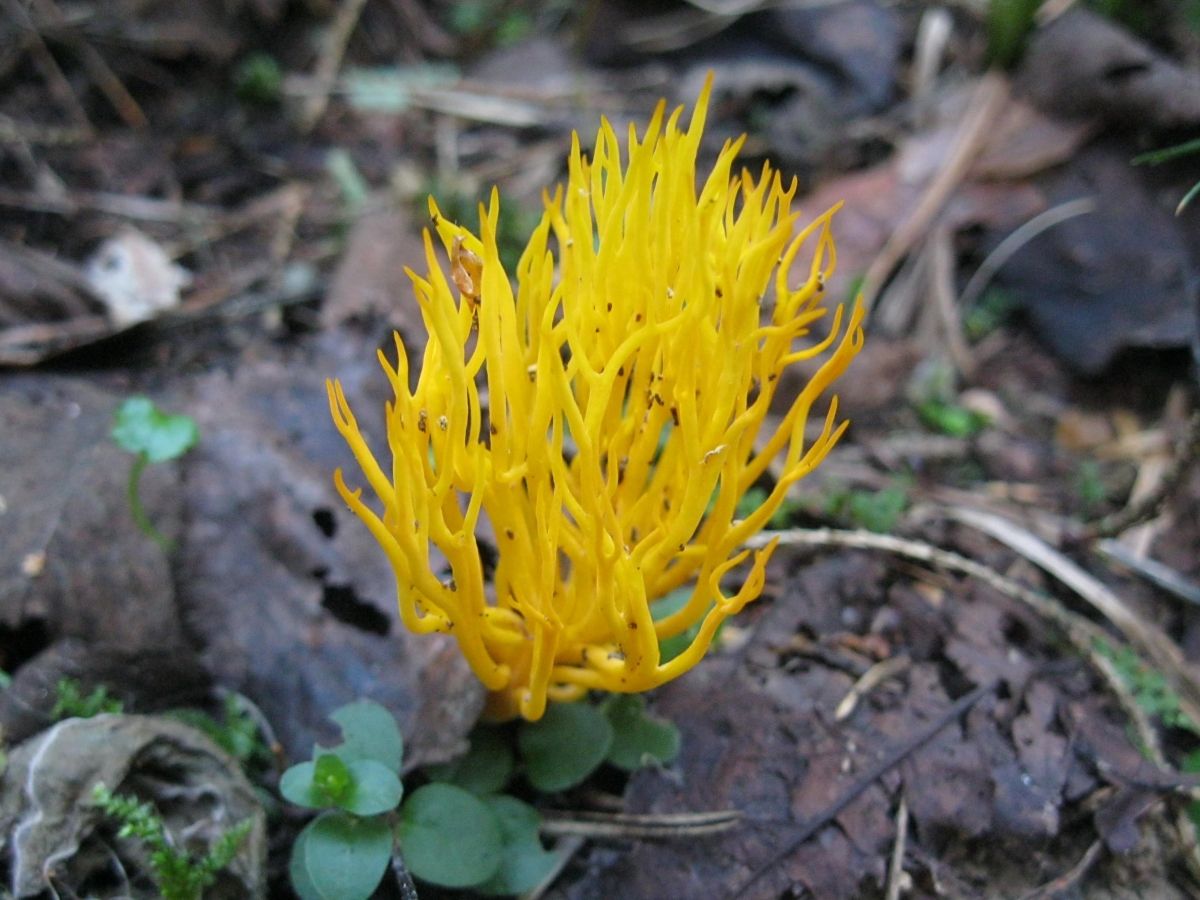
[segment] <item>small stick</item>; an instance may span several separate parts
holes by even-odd
[[[904,653],[881,661],[862,674],[836,708],[835,721],[841,722],[850,716],[861,699],[880,684],[908,669],[911,663],[910,658]]]
[[[930,288],[942,333],[949,356],[960,373],[969,379],[974,375],[977,365],[974,355],[963,334],[961,310],[955,299],[955,261],[950,230],[944,225],[935,228],[929,239],[929,276]]]
[[[575,811],[557,811],[547,810],[543,812],[542,834],[564,836],[570,835],[595,838],[630,839],[694,838],[728,831],[740,822],[742,815],[738,809],[696,813],[645,815]]]
[[[139,104],[97,50],[76,32],[68,30],[66,40],[78,54],[93,81],[105,95],[117,113],[129,127],[139,129],[148,126],[148,121]],[[54,0],[35,0],[48,19],[58,26],[64,26],[64,16]]]
[[[1106,538],[1095,545],[1098,552],[1108,559],[1132,570],[1162,590],[1172,593],[1191,604],[1200,606],[1200,584],[1185,577],[1174,569],[1154,559],[1139,557],[1118,541]]]
[[[419,900],[417,889],[400,853],[394,847],[394,851],[391,855],[391,868],[397,884],[401,900]]]
[[[299,125],[302,132],[309,132],[324,113],[329,103],[330,95],[348,43],[367,0],[345,0],[338,9],[317,63],[314,74],[317,87],[316,92],[305,98],[301,112]]]
[[[879,254],[868,268],[862,287],[862,303],[868,311],[872,309],[885,282],[902,258],[909,252],[943,208],[953,192],[964,179],[971,165],[986,142],[991,128],[1008,99],[1010,91],[1006,77],[1001,73],[992,71],[986,74],[979,82],[970,100],[969,111],[963,121],[949,157],[928,185],[910,216],[895,230]]]
[[[906,799],[902,792],[896,816],[896,838],[889,868],[889,874],[885,900],[899,900],[905,874],[903,865],[906,847],[909,817]]]

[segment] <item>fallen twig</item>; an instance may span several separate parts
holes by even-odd
[[[347,45],[367,0],[345,0],[340,6],[328,32],[314,71],[314,76],[318,89],[304,99],[299,119],[300,130],[305,133],[311,130],[326,110]]]
[[[929,226],[963,179],[988,138],[989,132],[1010,94],[1009,83],[1002,73],[992,71],[985,75],[979,83],[969,103],[969,111],[960,128],[954,147],[945,163],[929,184],[909,217],[896,228],[883,248],[868,268],[862,287],[862,303],[869,310],[873,307],[885,282],[900,261],[929,230]]]
[[[651,839],[694,838],[728,831],[740,822],[742,815],[739,810],[723,810],[710,812],[648,815],[586,811],[565,811],[543,810],[542,833],[557,836],[571,835],[589,838],[628,839]]]
[[[1024,895],[1020,900],[1051,900],[1075,893],[1081,880],[1099,858],[1104,846],[1103,840],[1097,839],[1088,848],[1080,859],[1071,869],[1049,882]]]
[[[852,714],[859,701],[878,685],[907,670],[911,664],[911,660],[907,655],[901,654],[881,661],[873,666],[860,676],[843,699],[837,705],[835,713],[835,721],[843,721]]]
[[[889,867],[889,872],[885,900],[898,900],[905,886],[905,879],[904,860],[907,842],[907,836],[909,816],[905,797],[902,792],[896,815],[896,837]]]

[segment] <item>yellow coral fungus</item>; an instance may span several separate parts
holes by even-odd
[[[862,345],[861,308],[835,311],[826,337],[810,340],[810,328],[826,317],[823,286],[836,261],[828,211],[799,231],[791,204],[796,188],[765,165],[760,176],[731,173],[742,140],[728,142],[696,195],[696,159],[712,84],[706,85],[685,132],[661,102],[641,138],[631,126],[625,155],[613,127],[603,121],[590,159],[573,139],[567,187],[545,198],[545,210],[517,267],[515,292],[497,251],[498,194],[480,212],[480,236],[443,218],[430,200],[435,232],[451,264],[448,280],[429,230],[425,234],[427,277],[408,271],[429,337],[414,390],[405,346],[397,334],[397,365],[379,355],[396,395],[385,416],[392,468],[385,472],[368,447],[338,382],[328,384],[332,415],[383,508],[380,516],[336,473],[337,489],[382,545],[395,568],[402,620],[413,632],[450,632],[490,694],[491,714],[539,719],[548,700],[576,699],[590,689],[640,692],[675,678],[700,661],[721,622],[759,595],[771,546],[756,553],[745,581],[732,596],[722,593],[722,578],[749,555],[740,547],[778,508],[790,486],[815,468],[843,432],[833,398],[818,437],[805,438],[811,407],[847,366]],[[758,434],[790,365],[825,357],[768,433]],[[782,476],[758,507],[739,520],[735,505],[780,453]],[[485,515],[499,547],[493,582],[487,585],[475,531]],[[655,622],[651,603],[673,589],[694,581],[690,599],[680,610]],[[658,643],[699,623],[698,633],[685,652],[663,663]],[[787,286],[793,263],[807,244],[811,258],[807,280],[796,289]],[[444,554],[453,576],[443,582],[431,568],[431,547]]]

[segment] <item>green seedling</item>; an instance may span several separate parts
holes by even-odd
[[[990,421],[986,415],[953,402],[937,399],[930,399],[917,404],[915,408],[922,422],[932,430],[950,437],[961,438],[968,438],[976,436],[986,428]]]
[[[975,436],[987,426],[989,421],[985,415],[967,408],[958,402],[957,373],[952,365],[941,359],[931,359],[919,366],[913,375],[906,392],[909,401],[923,423],[932,430],[945,435],[958,438],[967,438]]]
[[[1180,771],[1192,775],[1200,774],[1200,749],[1192,751],[1184,756],[1180,765]],[[1194,800],[1187,806],[1188,814],[1196,828],[1200,830],[1200,800]]]
[[[602,708],[613,730],[613,738],[605,760],[629,773],[645,767],[670,764],[678,755],[681,743],[680,732],[672,723],[647,714],[645,697],[640,694],[611,695],[603,702]]]
[[[468,889],[483,895],[506,896],[528,892],[546,878],[560,860],[540,842],[541,817],[534,806],[501,792],[519,770],[536,790],[550,794],[577,786],[606,762],[627,771],[671,762],[679,752],[679,733],[671,724],[648,715],[643,697],[620,695],[596,705],[585,702],[550,705],[541,720],[509,726],[480,726],[472,733],[468,753],[451,763],[430,767],[423,773],[431,780],[405,796],[400,780],[403,743],[393,717],[379,705],[363,700],[337,710],[331,717],[342,728],[343,742],[336,747],[314,747],[313,760],[291,767],[280,780],[280,793],[293,804],[324,811],[301,832],[294,845],[290,865],[292,883],[302,900],[364,900],[376,890],[398,843],[407,870],[419,880],[445,888]]]
[[[1097,641],[1096,648],[1099,653],[1110,660],[1123,680],[1132,692],[1137,703],[1148,715],[1158,718],[1164,726],[1189,732],[1193,735],[1200,736],[1200,724],[1192,720],[1182,709],[1179,696],[1171,687],[1161,672],[1146,665],[1133,649],[1127,647],[1115,648],[1106,641]]]
[[[305,827],[293,846],[289,869],[294,888],[303,900],[365,900],[379,886],[391,857],[393,844],[391,826],[385,814],[395,811],[404,791],[399,777],[403,748],[400,730],[389,712],[377,704],[364,700],[339,708],[330,717],[341,727],[343,742],[333,748],[315,746],[312,760],[290,767],[281,777],[279,792],[293,804],[325,811]]]
[[[51,717],[56,720],[71,718],[89,718],[102,714],[123,712],[123,701],[109,695],[107,686],[99,685],[85,695],[79,682],[71,678],[60,678],[55,684],[56,698],[55,703],[51,710]]]
[[[825,503],[825,514],[842,519],[847,519],[856,527],[882,534],[892,532],[909,504],[908,487],[906,483],[898,483],[878,491],[842,489],[831,492]]]
[[[265,52],[254,52],[242,59],[235,69],[233,78],[235,94],[243,102],[265,106],[277,104],[282,97],[283,74],[279,64],[274,57]]]
[[[558,858],[543,849],[538,836],[540,817],[534,808],[514,798],[494,793],[505,785],[513,772],[511,747],[505,755],[499,730],[478,728],[470,753],[452,765],[434,768],[430,774],[443,780],[421,786],[404,798],[400,780],[403,746],[397,723],[384,708],[366,700],[336,710],[331,718],[342,728],[343,742],[336,747],[315,747],[313,760],[290,768],[279,783],[282,795],[296,805],[325,810],[302,831],[294,845],[289,869],[294,887],[303,900],[364,900],[376,891],[398,842],[407,868],[416,878],[442,887],[469,888],[483,894],[508,895],[530,890],[552,869]]]
[[[342,148],[338,147],[330,150],[326,157],[326,172],[337,186],[341,195],[344,211],[348,217],[352,217],[358,213],[366,203],[370,194],[370,186],[361,173],[349,152]]]
[[[614,738],[612,724],[601,709],[585,703],[550,704],[541,719],[535,722],[522,722],[517,729],[517,747],[525,766],[526,778],[534,788],[545,793],[554,793],[574,787],[581,783],[605,761]]]
[[[132,516],[139,529],[158,544],[165,551],[171,551],[172,545],[151,523],[141,503],[139,488],[141,475],[148,464],[164,462],[178,458],[195,446],[199,438],[199,431],[194,419],[185,415],[162,412],[148,397],[136,396],[125,400],[116,411],[111,436],[117,445],[135,456],[127,486],[128,500]]]
[[[975,343],[990,335],[1010,318],[1018,305],[1016,299],[1010,292],[998,287],[991,287],[986,290],[964,315],[963,325],[965,334],[969,341]]]
[[[428,767],[425,773],[434,781],[453,784],[477,795],[485,795],[500,792],[507,786],[515,771],[515,757],[510,733],[501,728],[483,725],[476,727],[470,737],[468,753],[449,763]]]
[[[1083,460],[1076,470],[1074,480],[1074,492],[1085,515],[1094,515],[1104,508],[1110,501],[1110,492],[1103,475],[1100,465],[1094,460]]]
[[[525,37],[533,30],[534,22],[529,13],[512,5],[508,0],[466,0],[450,5],[448,24],[454,32],[475,42],[491,43],[500,47],[512,45]]]
[[[164,900],[200,900],[204,890],[214,882],[217,874],[231,863],[252,827],[251,819],[244,821],[224,833],[204,856],[197,858],[175,846],[162,820],[149,803],[139,803],[134,797],[112,793],[104,784],[96,784],[92,793],[93,802],[120,825],[118,838],[135,838],[148,849],[151,874]]]

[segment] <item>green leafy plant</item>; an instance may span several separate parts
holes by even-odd
[[[118,838],[134,838],[142,842],[149,852],[149,862],[151,873],[164,900],[200,900],[204,889],[214,882],[217,874],[231,863],[252,827],[251,819],[244,821],[223,833],[205,855],[196,857],[175,846],[162,820],[149,803],[141,803],[134,797],[112,793],[103,783],[95,785],[92,795],[93,802],[109,816],[119,823]]]
[[[56,720],[71,718],[89,718],[106,713],[120,713],[124,710],[122,701],[110,695],[106,686],[98,685],[85,695],[79,682],[72,678],[60,678],[55,685],[56,699],[50,715]]]
[[[249,54],[239,62],[234,72],[234,89],[238,98],[244,102],[265,106],[279,103],[282,93],[283,73],[276,59],[268,53],[259,51]]]
[[[343,206],[344,215],[348,218],[352,218],[360,212],[365,205],[370,195],[370,186],[362,174],[350,153],[342,147],[336,147],[328,151],[326,158],[326,172],[339,189]]]
[[[1099,464],[1094,460],[1087,459],[1081,462],[1075,471],[1073,482],[1074,492],[1085,515],[1094,515],[1103,509],[1110,501],[1110,490]]]
[[[533,30],[533,20],[530,14],[509,0],[463,0],[449,6],[448,24],[453,31],[477,43],[488,43],[503,47],[518,42]]]
[[[1180,770],[1185,773],[1193,775],[1200,774],[1200,749],[1192,751],[1184,756],[1180,764]],[[1188,814],[1195,826],[1200,830],[1200,801],[1194,799],[1187,807]]]
[[[1099,653],[1109,659],[1132,692],[1137,703],[1147,714],[1158,718],[1164,726],[1180,729],[1200,737],[1200,725],[1183,712],[1178,694],[1173,690],[1161,672],[1146,665],[1133,649],[1128,647],[1115,648],[1105,641],[1097,641],[1097,649]]]
[[[315,747],[312,760],[289,768],[279,783],[282,796],[298,805],[324,811],[300,833],[293,847],[290,868],[292,883],[302,900],[352,900],[369,897],[380,884],[397,842],[409,873],[433,885],[497,896],[516,895],[532,889],[552,871],[559,859],[540,842],[541,817],[535,807],[503,791],[519,770],[535,790],[553,794],[579,785],[606,762],[626,771],[671,762],[679,753],[680,737],[673,725],[648,714],[642,696],[616,694],[595,705],[587,703],[551,704],[540,721],[507,726],[481,725],[472,733],[468,753],[451,762],[423,770],[430,781],[405,795],[399,778],[403,745],[395,721],[385,709],[367,700],[337,709],[331,717],[342,728],[343,742],[336,747]]]
[[[134,455],[127,490],[130,511],[138,528],[166,551],[171,550],[171,544],[151,523],[142,505],[139,492],[140,479],[146,465],[176,459],[195,446],[199,438],[199,430],[193,418],[180,414],[170,414],[158,409],[148,397],[135,396],[126,399],[118,408],[115,414],[111,437],[119,447]]]
[[[909,504],[908,481],[898,481],[890,486],[877,491],[850,489],[837,489],[830,492],[825,501],[825,514],[848,520],[857,527],[878,533],[889,533],[893,531]]]
[[[963,438],[974,437],[985,429],[990,421],[987,416],[977,411],[969,409],[958,403],[937,398],[932,398],[916,404],[915,409],[922,422],[930,429],[950,437]]]
[[[271,750],[264,741],[262,733],[241,695],[232,692],[225,695],[220,719],[216,718],[201,710],[193,708],[184,708],[172,710],[169,715],[202,732],[238,761],[244,770],[252,770],[267,765],[271,757]]]
[[[502,895],[521,893],[535,886],[553,866],[557,858],[543,848],[538,837],[540,817],[534,808],[515,798],[495,793],[505,786],[514,771],[512,750],[497,729],[478,728],[469,754],[451,764],[430,769],[434,782],[421,786],[405,798],[399,777],[403,749],[399,729],[388,711],[369,701],[360,701],[337,710],[331,718],[341,726],[344,742],[333,748],[315,747],[313,760],[291,767],[281,779],[280,791],[291,803],[324,811],[303,830],[294,845],[289,869],[293,885],[303,900],[352,900],[369,897],[379,885],[398,841],[408,870],[417,878],[447,888],[471,888],[480,893]]]
[[[906,392],[907,398],[923,424],[929,429],[951,437],[966,438],[975,436],[989,424],[988,417],[959,403],[956,369],[945,359],[934,358],[922,363],[915,371]]]
[[[339,708],[330,717],[341,727],[343,742],[333,748],[315,747],[312,760],[290,767],[282,776],[279,787],[282,797],[299,806],[323,810],[300,834],[293,846],[289,870],[294,888],[303,900],[351,900],[370,897],[381,880],[391,857],[393,844],[391,826],[385,814],[394,811],[404,793],[399,776],[403,750],[401,734],[393,717],[380,705],[364,700]]]
[[[678,756],[682,738],[674,724],[647,714],[645,696],[630,694],[609,696],[603,703],[602,708],[612,728],[613,738],[605,759],[620,769],[631,772],[649,766],[668,764]]]
[[[989,287],[967,311],[963,320],[964,332],[969,341],[978,342],[992,333],[1010,318],[1018,304],[1012,293],[1000,287]]]

